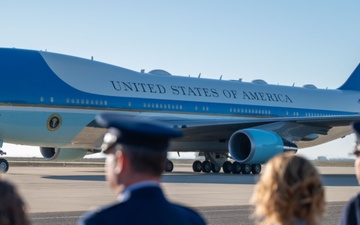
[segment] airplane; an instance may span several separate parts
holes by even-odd
[[[94,123],[95,116],[102,112],[120,113],[137,117],[148,117],[184,131],[184,137],[171,142],[169,151],[180,152],[198,152],[205,157],[204,161],[195,160],[192,166],[194,172],[217,173],[222,169],[224,173],[243,174],[257,174],[261,172],[261,165],[273,156],[279,153],[317,145],[351,134],[350,122],[360,119],[360,64],[354,71],[345,83],[337,89],[319,89],[312,85],[301,87],[268,84],[262,80],[247,82],[239,80],[210,79],[195,77],[173,75],[164,70],[158,69],[147,72],[143,70],[139,72],[89,59],[42,51],[11,48],[0,48],[0,74],[1,78],[0,101],[0,148],[4,143],[38,146],[43,157],[49,160],[68,160],[81,158],[88,154],[100,152],[101,141],[107,130]],[[5,172],[10,168],[6,159],[0,159],[0,171]],[[165,171],[172,172],[174,165],[169,159]],[[0,154],[6,153],[2,149]]]

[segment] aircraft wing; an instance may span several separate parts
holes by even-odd
[[[274,132],[278,134],[283,139],[297,144],[299,148],[308,147],[316,145],[342,137],[351,133],[350,123],[355,120],[360,120],[360,114],[356,114],[349,116],[334,116],[312,117],[285,117],[263,118],[235,118],[223,119],[213,118],[209,119],[199,118],[187,118],[171,116],[159,116],[137,115],[138,116],[145,116],[169,124],[182,130],[185,134],[183,138],[174,140],[177,142],[201,142],[205,143],[224,142],[228,141],[232,134],[238,130],[251,129],[255,129]],[[106,129],[100,129],[94,121],[93,121],[79,134],[73,142],[79,143],[78,147],[88,147],[93,145],[93,141],[96,140],[96,147],[101,145],[102,136],[106,131]]]
[[[238,130],[245,129],[257,129],[275,132],[284,139],[293,142],[305,141],[309,144],[303,146],[308,147],[312,145],[311,141],[315,141],[314,145],[324,142],[317,140],[320,136],[317,135],[329,135],[330,131],[335,134],[327,137],[327,140],[331,138],[335,139],[334,135],[337,138],[345,136],[351,133],[350,123],[355,120],[360,120],[360,114],[354,114],[356,115],[338,116],[306,117],[259,118],[223,119],[187,119],[171,117],[166,118],[154,117],[154,119],[179,127],[184,131],[185,135],[181,140],[184,141],[215,141],[213,140],[225,141],[229,139],[232,134]]]

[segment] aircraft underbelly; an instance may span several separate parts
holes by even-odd
[[[169,151],[202,151],[207,152],[205,151],[214,152],[227,152],[228,150],[228,146],[226,141],[226,143],[217,141],[210,141],[204,142],[200,141],[198,142],[171,142]]]

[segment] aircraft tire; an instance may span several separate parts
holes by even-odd
[[[221,169],[221,167],[217,165],[212,163],[212,172],[215,173],[219,173]]]
[[[0,158],[0,171],[1,173],[5,173],[7,172],[9,168],[9,164],[7,160],[6,159]]]
[[[165,172],[172,172],[174,167],[173,162],[169,160],[167,160],[165,170]]]
[[[231,173],[232,169],[232,163],[230,161],[226,161],[223,163],[223,167],[222,165],[224,173],[228,173],[227,174]]]
[[[204,161],[202,164],[202,171],[206,173],[210,173],[212,168],[212,165],[210,161]]]
[[[252,174],[260,174],[261,170],[262,169],[260,164],[254,164],[251,166],[252,168],[251,170]]]
[[[202,164],[199,160],[195,160],[197,161],[194,161],[192,167],[194,172],[201,172],[202,170]]]
[[[242,167],[240,163],[236,162],[235,161],[232,165],[232,173],[235,174],[240,174],[241,170]]]
[[[251,170],[252,169],[250,164],[243,164],[241,167],[241,172],[244,174],[250,174]]]

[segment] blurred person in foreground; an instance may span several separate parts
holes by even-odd
[[[13,184],[7,181],[0,177],[0,225],[29,225],[30,223],[27,214],[25,204],[22,198]]]
[[[343,210],[339,224],[343,225],[350,224],[360,224],[360,193],[358,193],[358,194],[348,201]],[[359,121],[352,123],[352,128],[356,136],[356,142],[355,147],[353,153],[356,157],[354,165],[355,172],[359,185],[360,183],[360,121]]]
[[[90,225],[99,224],[103,225],[114,224],[120,224],[175,225],[204,225],[205,223],[201,216],[191,209],[175,204],[169,202],[164,195],[160,186],[161,175],[164,170],[167,159],[167,151],[170,139],[182,136],[182,132],[154,121],[117,114],[101,114],[96,118],[96,122],[102,127],[108,128],[108,132],[105,134],[102,147],[103,151],[107,156],[105,166],[107,182],[118,197],[118,201],[114,204],[99,209],[99,210],[85,214],[79,221],[78,225]]]
[[[293,153],[287,153],[279,154],[268,161],[263,172],[260,176],[260,179],[256,185],[250,202],[255,205],[254,217],[259,224],[284,225],[318,225],[325,210],[325,196],[323,187],[320,176],[317,170],[309,161],[302,157],[298,156]]]

